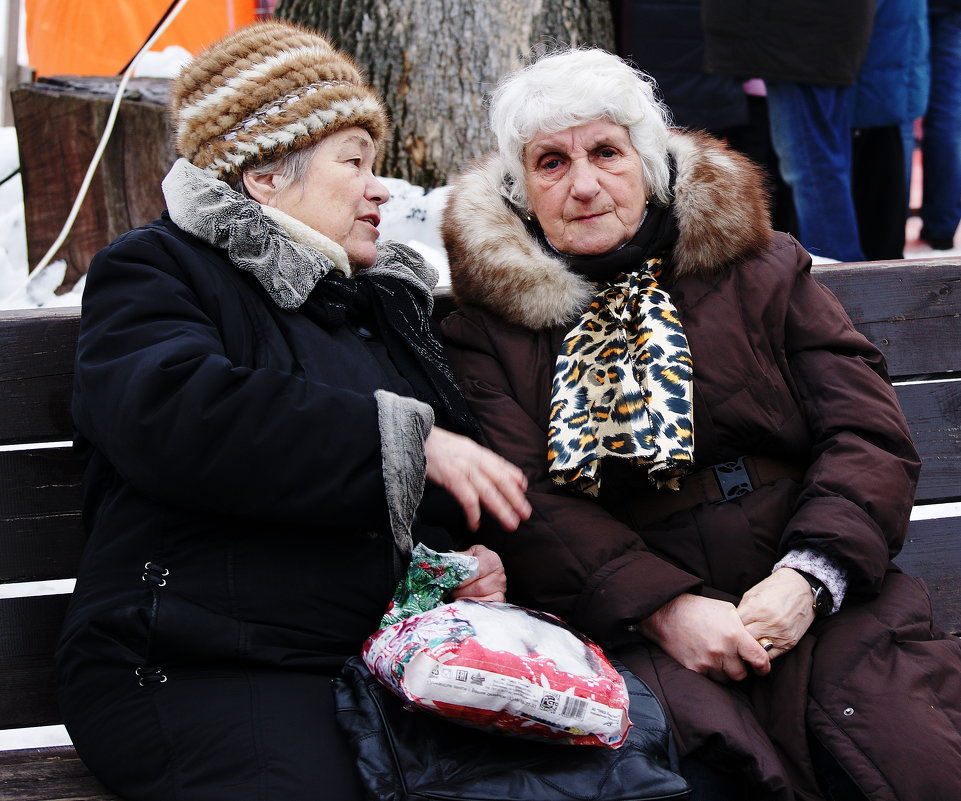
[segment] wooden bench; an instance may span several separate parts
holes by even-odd
[[[68,446],[72,435],[69,410],[78,309],[0,311],[0,445],[23,447],[0,452],[0,628],[0,731],[61,723],[54,692],[52,653],[68,597],[63,588],[29,596],[18,592],[39,586],[35,584],[72,578],[82,547],[80,508],[81,471]],[[936,621],[948,631],[961,635],[961,262],[946,259],[816,267],[816,276],[839,296],[861,331],[882,349],[924,463],[914,514],[905,548],[897,561],[905,570],[926,580],[932,595]],[[11,750],[0,753],[0,800],[113,799],[87,772],[70,746]],[[440,313],[450,308],[450,298],[440,298]]]

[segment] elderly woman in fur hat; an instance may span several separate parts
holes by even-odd
[[[509,530],[529,513],[521,472],[471,439],[477,428],[454,382],[428,318],[436,273],[402,244],[378,243],[379,208],[389,196],[371,170],[389,128],[383,106],[347,58],[316,33],[274,21],[245,28],[204,51],[173,84],[171,109],[181,156],[162,184],[169,213],[109,245],[91,264],[83,304],[73,405],[79,449],[86,458],[85,517],[89,540],[58,651],[62,706],[67,728],[83,760],[104,783],[128,800],[362,799],[356,768],[334,720],[330,681],[378,625],[415,539],[440,550],[453,547],[452,532],[476,528],[483,508]],[[495,553],[474,545],[481,575],[454,592],[459,597],[503,599],[505,574]]]
[[[836,299],[812,278],[810,256],[789,236],[771,231],[761,179],[753,164],[705,134],[672,130],[648,77],[603,50],[554,53],[505,78],[494,94],[489,116],[499,150],[469,168],[453,188],[443,226],[459,310],[444,321],[449,358],[489,446],[525,471],[533,514],[515,531],[487,525],[481,539],[500,553],[511,577],[511,600],[553,612],[605,645],[651,685],[668,712],[696,798],[765,799],[949,799],[961,784],[961,643],[933,628],[925,589],[892,565],[905,534],[920,464],[878,351],[855,330]]]

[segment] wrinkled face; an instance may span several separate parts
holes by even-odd
[[[554,133],[538,134],[524,149],[524,167],[529,207],[552,246],[563,253],[574,255],[602,254],[613,250],[631,239],[638,229],[646,206],[646,190],[640,158],[632,144],[627,129],[607,120],[600,120]]]
[[[333,133],[320,140],[315,149],[303,181],[292,185],[273,197],[270,204],[313,228],[344,248],[352,265],[369,267],[376,259],[375,243],[379,235],[377,228],[380,222],[379,206],[389,199],[389,191],[372,173],[376,149],[368,132],[360,127],[351,127]]]

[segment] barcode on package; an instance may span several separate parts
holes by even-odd
[[[586,709],[587,703],[585,699],[569,696],[565,696],[565,699],[562,710],[561,715],[565,717],[577,719],[583,719]]]

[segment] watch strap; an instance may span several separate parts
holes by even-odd
[[[794,569],[807,581],[811,588],[813,597],[812,600],[812,606],[817,616],[824,616],[830,613],[833,608],[833,599],[830,592],[822,581],[816,577],[802,570]]]

